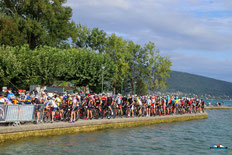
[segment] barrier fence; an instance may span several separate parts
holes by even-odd
[[[20,122],[33,121],[34,115],[35,106],[33,105],[0,105],[0,123],[15,122]]]
[[[7,105],[0,105],[0,123],[3,122],[5,122],[7,110]]]

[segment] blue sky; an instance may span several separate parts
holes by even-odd
[[[232,0],[68,0],[67,5],[73,9],[73,20],[77,23],[84,24],[91,28],[96,27],[104,30],[109,34],[114,33],[127,39],[132,40],[137,43],[143,44],[149,41],[154,42],[164,56],[169,56],[173,63],[172,70],[187,72],[232,82]]]

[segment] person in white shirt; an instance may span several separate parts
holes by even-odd
[[[7,98],[5,96],[4,98],[4,93],[0,92],[0,104],[9,104],[9,102]]]
[[[46,98],[48,99],[46,103],[45,104],[45,105],[47,109],[51,108],[52,114],[52,118],[51,123],[55,122],[54,121],[54,119],[55,111],[56,111],[58,107],[55,102],[54,99],[55,101],[54,97],[53,99],[50,97]]]

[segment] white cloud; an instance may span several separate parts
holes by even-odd
[[[82,6],[93,7],[114,7],[123,9],[127,9],[129,8],[129,4],[128,2],[130,1],[126,0],[69,0],[67,4],[64,5],[71,6],[73,9],[78,8]]]
[[[232,50],[231,42],[232,38],[232,17],[229,15],[217,17],[214,13],[220,11],[230,11],[230,7],[232,3],[232,0],[161,0],[69,0],[66,5],[70,6],[74,9],[73,18],[76,22],[92,27],[98,27],[108,32],[115,32],[128,39],[132,39],[139,43],[144,43],[150,41],[155,42],[163,53],[167,55],[172,52],[180,50],[185,51],[184,55],[191,57],[191,55],[186,52],[190,50],[195,51],[212,51],[213,53],[218,52],[224,53]],[[209,67],[207,68],[202,68],[206,73],[214,63],[218,62],[217,58],[210,58],[211,62],[207,60],[208,64],[204,64],[203,60],[197,64],[203,64]],[[189,70],[196,70],[200,68],[195,65],[187,65]],[[209,53],[199,52],[194,55],[201,55],[202,58]],[[174,67],[184,65],[178,61],[174,63]],[[180,54],[178,58],[185,61],[186,57]],[[224,65],[231,65],[227,63],[220,63]],[[182,70],[180,66],[178,70]],[[216,76],[216,71],[214,71]]]

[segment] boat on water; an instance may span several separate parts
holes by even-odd
[[[224,150],[224,151],[228,149],[228,147],[226,147],[220,144],[216,144],[218,145],[215,145],[211,147],[210,148],[210,149],[219,150]]]

